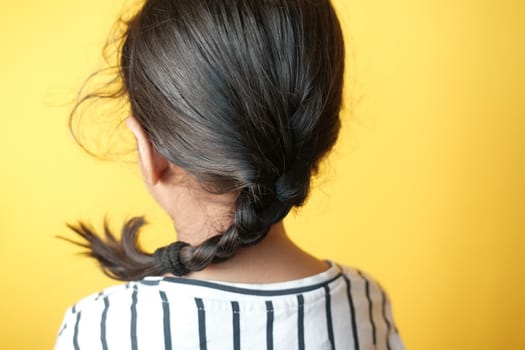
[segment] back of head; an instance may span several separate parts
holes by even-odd
[[[271,226],[284,218],[292,207],[303,205],[309,191],[311,175],[316,172],[320,161],[334,145],[340,128],[339,113],[342,97],[344,50],[342,34],[335,12],[328,0],[147,0],[141,10],[128,22],[120,51],[120,73],[133,116],[138,120],[156,150],[170,162],[184,169],[211,191],[218,193],[238,192],[231,227],[197,246],[178,245],[175,265],[180,267],[176,274],[202,269],[209,264],[229,258],[240,247],[255,244],[264,238]],[[130,279],[129,275],[121,274],[110,269],[109,273],[118,279]],[[150,272],[163,273],[150,266],[131,278]]]

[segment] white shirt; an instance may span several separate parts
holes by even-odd
[[[147,277],[142,280],[108,288],[99,293],[86,297],[68,309],[56,341],[55,350],[119,350],[196,349],[200,350],[243,349],[288,350],[292,349],[389,350],[400,350],[404,348],[393,320],[390,302],[380,285],[369,276],[354,268],[338,266],[330,262],[331,266],[327,271],[307,278],[280,283],[258,284],[245,284],[207,281],[170,277]]]

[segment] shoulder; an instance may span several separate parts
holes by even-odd
[[[113,340],[106,336],[106,329],[110,329],[112,338],[118,337],[128,342],[130,341],[130,325],[133,321],[133,314],[136,309],[140,293],[140,302],[145,309],[150,309],[146,306],[152,302],[151,293],[153,288],[142,288],[140,283],[131,282],[125,284],[113,286],[87,296],[83,298],[67,309],[56,340],[55,349],[75,349],[79,347],[88,348],[93,350],[105,348],[103,343]],[[158,304],[158,300],[153,300]]]
[[[117,297],[121,297],[126,295],[130,295],[133,289],[130,283],[116,285],[103,289],[103,290],[89,295],[79,300],[73,305],[70,308],[73,313],[77,313],[88,312],[92,310],[95,305],[104,304],[104,299]]]
[[[347,287],[349,295],[351,295],[356,306],[362,305],[364,307],[372,307],[375,309],[382,309],[389,304],[389,298],[387,292],[376,278],[367,272],[350,266],[339,266]]]
[[[377,279],[368,273],[353,267],[347,266],[340,266],[341,272],[346,284],[351,311],[356,321],[361,326],[357,326],[361,333],[367,335],[367,337],[373,344],[386,342],[388,348],[395,349],[404,349],[393,315],[391,303],[388,294]]]
[[[369,273],[355,267],[342,265],[338,265],[341,273],[350,286],[361,287],[377,293],[386,295],[386,291],[378,280],[373,276]]]
[[[103,290],[89,295],[79,300],[73,305],[66,310],[65,317],[67,319],[76,319],[78,316],[88,320],[88,316],[96,315],[102,313],[109,300],[119,300],[130,299],[133,291],[131,284],[127,283],[128,284],[117,285],[109,287]],[[118,307],[118,304],[114,305]]]

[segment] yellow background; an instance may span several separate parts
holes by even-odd
[[[340,0],[335,2],[346,32],[348,52],[347,95],[344,128],[340,142],[317,183],[306,207],[286,220],[288,228],[298,243],[318,256],[357,266],[377,277],[389,292],[400,331],[408,349],[525,349],[525,237],[525,121],[525,10],[523,1],[469,0],[388,1]],[[51,349],[65,308],[79,298],[114,283],[100,273],[93,262],[76,255],[78,248],[54,238],[58,234],[70,236],[63,223],[85,218],[99,226],[106,212],[115,226],[131,215],[146,214],[152,224],[144,232],[146,245],[152,248],[173,238],[171,224],[148,197],[134,165],[98,161],[84,154],[74,143],[67,128],[68,102],[87,75],[99,64],[101,46],[122,2],[102,0],[81,1],[61,0],[0,0],[0,169],[0,252],[1,256],[0,349]]]

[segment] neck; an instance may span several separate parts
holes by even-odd
[[[233,257],[219,264],[212,264],[203,270],[191,273],[186,277],[190,278],[242,283],[269,283],[280,282],[303,278],[317,274],[327,270],[328,265],[305,252],[293,243],[286,234],[283,224],[280,222],[272,226],[266,237],[256,245],[240,249]]]

